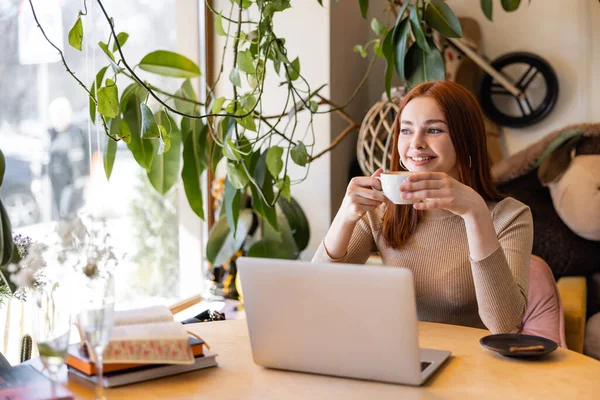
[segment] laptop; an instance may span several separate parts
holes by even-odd
[[[241,257],[237,261],[242,287],[249,334],[254,362],[258,365],[271,368],[419,386],[423,383],[449,358],[450,351],[419,348],[415,297],[412,273],[409,269],[362,265],[313,263],[287,260]]]

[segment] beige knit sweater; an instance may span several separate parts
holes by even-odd
[[[339,259],[331,259],[322,242],[312,262],[365,264],[375,246],[379,250],[384,265],[411,268],[414,278],[418,318],[422,321],[447,323],[488,329],[493,333],[504,333],[512,331],[519,325],[527,309],[529,266],[533,237],[533,224],[529,207],[512,198],[506,198],[489,206],[494,226],[501,246],[481,261],[470,260],[466,229],[462,218],[444,210],[425,211],[420,215],[417,229],[401,249],[394,249],[386,245],[380,233],[384,209],[383,205],[365,215],[355,227],[346,255]]]

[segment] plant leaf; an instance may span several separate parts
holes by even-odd
[[[425,19],[431,27],[444,35],[445,37],[458,38],[462,37],[462,29],[459,20],[449,6],[442,0],[429,0],[425,10]]]
[[[120,32],[117,36],[117,40],[120,47],[122,48],[127,40],[128,40],[129,36],[130,35],[125,32]],[[113,43],[113,53],[117,51],[119,49],[118,48],[116,41],[114,45]]]
[[[229,79],[231,83],[237,87],[241,87],[241,81],[238,67],[234,67],[229,76]]]
[[[169,136],[170,140],[170,150],[159,155],[154,156],[153,162],[147,175],[153,187],[161,194],[166,194],[177,181],[179,175],[180,165],[180,159],[181,135],[175,123],[163,110],[156,114],[156,118],[158,125],[171,127],[171,131]]]
[[[282,242],[274,240],[260,240],[252,245],[248,251],[247,257],[271,258],[278,259],[295,259],[296,257],[286,248],[282,244]]]
[[[422,28],[419,13],[419,6],[413,6],[410,11],[409,18],[412,31],[415,37],[415,39],[418,44],[425,52],[429,51],[426,38]]]
[[[154,155],[154,150],[153,141],[149,140],[141,140],[142,113],[140,104],[143,99],[141,90],[136,89],[137,84],[132,84],[124,91],[121,100],[121,104],[124,108],[123,113],[125,122],[129,128],[131,138],[127,144],[137,163],[143,168],[148,170],[152,163]]]
[[[359,0],[359,4],[362,17],[365,19],[367,18],[369,2],[368,0]]]
[[[151,110],[145,103],[141,103],[140,106],[142,118],[141,125],[141,138],[145,139],[160,138],[160,132],[153,114]]]
[[[219,97],[219,98],[215,100],[212,106],[211,112],[214,114],[215,114],[219,113],[222,109],[222,107],[227,98],[223,97]]]
[[[480,4],[486,18],[490,21],[492,21],[493,7],[493,0],[480,0]]]
[[[221,12],[218,12],[220,13],[216,16],[215,23],[215,32],[220,36],[227,36],[227,34],[224,29],[223,26],[223,20]]]
[[[288,73],[288,76],[291,81],[294,81],[298,79],[300,75],[300,61],[298,57],[297,57],[291,62],[290,66],[286,65],[286,69]]]
[[[118,89],[116,83],[110,79],[106,79],[106,86],[102,87],[97,90],[98,104],[98,112],[103,115],[110,118],[114,118],[118,115],[120,110],[118,96]]]
[[[520,4],[520,0],[501,0],[501,3],[504,10],[508,12],[512,12],[518,9]]]
[[[82,22],[81,17],[78,17],[75,23],[69,32],[68,37],[68,41],[71,46],[76,49],[80,51],[82,50],[83,30],[83,26]]]
[[[278,181],[277,186],[282,196],[288,200],[290,200],[291,196],[290,187],[291,184],[290,179],[288,175],[285,175],[283,179]]]
[[[3,154],[1,150],[0,151],[0,187],[2,184],[5,171],[5,159]]]
[[[92,84],[90,91],[93,97],[97,99],[96,94],[96,88],[101,86],[105,73],[108,67],[106,66],[101,68],[97,74],[95,80]],[[89,110],[91,122],[95,124],[96,118],[96,104],[91,96],[89,102]]]
[[[395,28],[393,36],[394,38],[394,46],[395,64],[396,72],[400,79],[405,80],[404,62],[407,43],[409,35],[409,21],[406,17],[400,24],[400,25]]]
[[[394,69],[395,69],[395,63],[393,47],[393,31],[389,31],[384,38],[382,46],[382,51],[385,57],[386,61],[386,66],[384,78],[385,90],[389,100],[391,101],[391,87]]]
[[[249,50],[239,51],[238,56],[237,63],[239,70],[248,74],[256,74],[256,69],[253,63],[254,60],[252,55]]]
[[[192,61],[188,58],[180,54],[174,52],[163,50],[159,50],[150,53],[143,57],[139,64],[140,68],[146,71],[165,76],[180,78],[188,78],[197,77],[201,75],[199,67]]]
[[[279,232],[279,225],[277,219],[277,215],[276,211],[274,207],[269,207],[269,205],[264,202],[258,191],[254,185],[250,185],[252,196],[252,206],[261,216],[264,220],[268,222],[271,227],[277,232]],[[267,200],[272,200],[273,195],[272,179],[269,174],[269,179],[267,179],[261,188]]]
[[[410,47],[406,56],[406,79],[409,89],[414,87],[420,83],[428,81],[441,80],[445,79],[445,69],[443,57],[432,41],[429,38],[431,51],[426,53],[415,43]]]
[[[299,251],[304,250],[308,245],[310,238],[310,226],[306,217],[302,209],[295,199],[292,198],[288,200],[281,196],[280,196],[277,203],[279,205],[281,212],[286,218]]]
[[[225,141],[225,145],[223,149],[226,157],[231,160],[234,161],[239,161],[243,158],[242,157],[235,145],[230,138],[226,138]]]
[[[386,26],[380,23],[377,18],[372,18],[370,26],[372,30],[377,36],[381,36],[386,34],[387,30]]]
[[[286,217],[279,206],[277,206],[276,211],[277,221],[279,228],[279,233],[272,228],[271,224],[264,220],[261,226],[261,240],[273,240],[279,242],[281,247],[285,249],[288,253],[288,257],[291,259],[295,259],[299,257],[299,250],[293,235],[292,230]]]
[[[308,160],[308,156],[306,148],[302,141],[298,141],[297,145],[290,151],[290,155],[292,159],[297,165],[304,166],[306,165]]]
[[[227,178],[225,181],[225,189],[224,204],[226,216],[230,229],[232,229],[235,236],[237,229],[237,223],[239,218],[240,206],[240,191],[236,190]]]
[[[283,168],[283,163],[282,158],[283,152],[283,148],[279,146],[274,146],[267,149],[266,162],[267,168],[270,173],[273,177],[278,177]]]
[[[253,213],[250,209],[245,209],[240,212],[235,236],[229,227],[227,218],[219,218],[211,229],[206,247],[206,255],[208,260],[215,266],[219,266],[225,264],[242,246],[252,226],[253,218]]]
[[[227,176],[231,183],[234,188],[240,190],[244,188],[248,183],[249,179],[241,163],[235,163],[228,160],[226,170]]]
[[[196,215],[204,220],[203,198],[202,200],[201,180],[202,174],[207,165],[206,142],[206,136],[208,133],[208,127],[203,124],[201,120],[195,120],[191,125],[191,130],[187,135],[183,148],[183,166],[181,176],[185,192],[189,205]]]
[[[176,95],[192,101],[197,101],[197,97],[190,80],[186,79],[183,83],[180,89],[177,90],[175,94]],[[179,111],[186,114],[194,115],[197,107],[197,105],[191,102],[186,101],[175,98],[174,101],[175,108]]]
[[[104,154],[104,159],[103,157],[105,173],[107,180],[109,180],[111,176],[116,156],[117,146],[116,142],[106,135],[104,135],[105,139]],[[120,136],[121,125],[120,127],[121,120],[117,118],[115,119],[111,119],[109,129],[111,135],[116,136]]]
[[[248,115],[242,118],[236,118],[237,123],[246,129],[250,130],[251,131],[256,132],[257,130],[254,119],[251,113]],[[243,115],[248,113],[248,111],[244,109],[241,109],[236,112],[237,115]]]
[[[99,46],[109,58],[112,62],[116,62],[115,58],[112,52],[108,49],[108,45],[105,43],[101,41],[97,43]]]

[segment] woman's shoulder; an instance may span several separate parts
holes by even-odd
[[[511,221],[521,216],[527,218],[531,218],[531,212],[530,207],[516,199],[511,197],[507,197],[497,202],[488,203],[488,206],[492,215],[492,219],[495,221]]]

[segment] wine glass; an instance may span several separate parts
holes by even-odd
[[[54,393],[58,373],[65,360],[67,354],[71,327],[71,304],[70,293],[65,282],[49,282],[36,288],[32,295],[33,337],[36,342],[41,360],[52,381],[52,389]]]
[[[83,332],[87,346],[89,351],[95,355],[96,371],[96,399],[105,399],[103,392],[103,354],[105,349],[109,342],[113,324],[115,295],[114,292],[114,281],[112,275],[97,276],[88,280],[85,290],[83,309],[78,316],[79,324]]]

